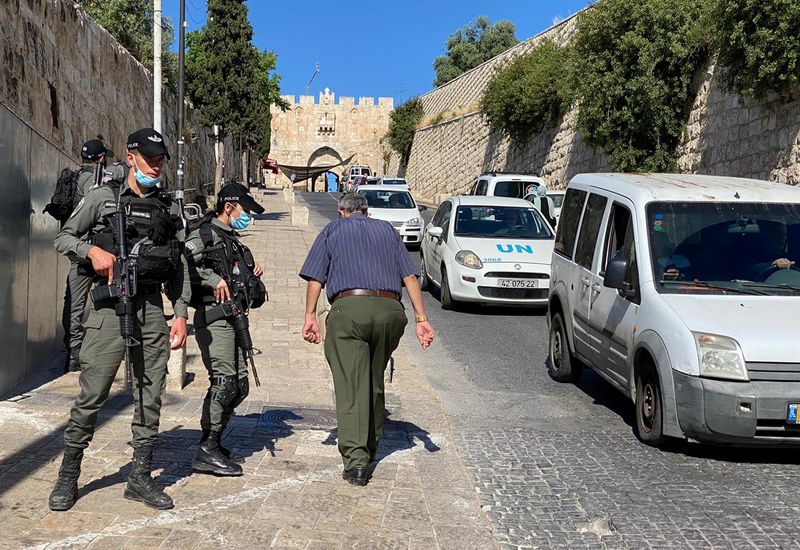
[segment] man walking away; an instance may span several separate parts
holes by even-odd
[[[398,234],[388,222],[367,218],[367,199],[355,193],[348,193],[339,200],[340,219],[329,223],[317,237],[300,272],[300,276],[307,281],[305,317],[303,336],[306,341],[316,344],[321,342],[320,330],[316,317],[317,300],[324,286],[332,307],[327,319],[325,354],[333,376],[336,400],[338,447],[344,463],[343,479],[354,485],[366,486],[369,478],[368,464],[374,461],[382,434],[385,410],[384,387],[384,371],[393,352],[398,346],[408,320],[400,300],[403,284],[409,294],[416,317],[416,335],[423,348],[429,347],[435,335],[426,315],[419,285],[417,269]]]

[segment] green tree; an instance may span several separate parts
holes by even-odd
[[[450,35],[446,43],[446,54],[435,59],[433,65],[436,75],[433,85],[437,87],[442,85],[471,69],[505,51],[519,42],[515,34],[516,28],[510,21],[504,20],[492,24],[487,16],[482,16]]]
[[[614,169],[622,171],[671,171],[676,169],[675,153],[693,98],[693,77],[696,70],[707,58],[709,39],[702,23],[705,0],[604,0],[581,14],[578,23],[579,29],[575,42],[574,87],[580,103],[578,125],[589,144],[601,147],[608,153]]]
[[[208,23],[200,30],[187,34],[186,77],[186,90],[193,104],[198,109],[199,121],[204,126],[218,125],[218,149],[220,153],[215,176],[215,190],[220,189],[224,159],[223,140],[227,135],[248,136],[252,130],[253,105],[257,97],[255,70],[259,63],[259,52],[252,44],[253,29],[248,19],[248,10],[243,0],[208,0]]]
[[[143,65],[152,72],[153,68],[153,0],[77,0],[90,17],[106,30]],[[174,28],[170,18],[162,17],[162,79],[164,85],[175,91],[177,86],[177,55],[169,50],[174,42]]]
[[[254,148],[258,157],[267,155],[270,149],[270,124],[271,120],[270,105],[277,105],[284,111],[290,107],[281,97],[280,83],[281,77],[276,71],[277,56],[273,51],[258,51],[257,61],[254,69],[254,91],[247,125],[246,136],[247,144]]]
[[[710,20],[716,29],[716,42],[719,49],[719,61],[724,67],[722,72],[724,85],[747,96],[762,100],[772,93],[778,93],[785,101],[796,93],[800,77],[800,3],[796,0],[712,0],[712,16]]]
[[[529,53],[518,57],[495,75],[486,87],[480,107],[487,119],[492,130],[506,133],[516,140],[524,140],[546,128],[554,127],[563,115],[569,104],[569,97],[565,90],[566,84],[563,77],[568,55],[567,49],[559,46],[549,40],[545,40]]]
[[[424,116],[424,112],[421,100],[417,98],[411,98],[398,107],[391,113],[389,127],[386,137],[390,145],[400,156],[402,167],[407,164],[410,154],[414,135],[417,126]]]

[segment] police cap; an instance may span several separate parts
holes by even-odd
[[[113,151],[109,150],[101,140],[97,139],[93,139],[84,143],[81,149],[81,157],[85,160],[97,160],[102,157],[113,157],[114,155]]]
[[[239,183],[234,182],[223,186],[218,194],[218,201],[225,202],[239,203],[244,208],[252,213],[259,214],[263,213],[265,210],[253,197],[245,186]]]
[[[133,133],[128,136],[127,145],[127,150],[138,150],[140,154],[149,158],[165,155],[169,160],[170,156],[161,134],[152,128],[142,128]]]

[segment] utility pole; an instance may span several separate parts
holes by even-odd
[[[185,0],[180,0],[180,19],[178,63],[178,102],[177,125],[177,159],[178,163],[175,196],[175,198],[180,207],[181,215],[183,218],[184,194],[185,183],[184,178],[185,157],[184,146],[184,80],[185,58],[185,30],[186,24],[185,15]]]
[[[309,95],[310,86],[312,81],[313,81],[317,74],[321,73],[320,72],[319,62],[315,62],[315,71],[312,75],[307,84],[306,89],[306,95]]]
[[[153,4],[154,22],[153,34],[154,52],[153,75],[153,89],[154,96],[153,128],[161,134],[162,128],[161,106],[162,102],[161,96],[162,80],[161,56],[162,52],[162,0],[154,0]]]
[[[399,104],[402,104],[403,102],[404,93],[405,87],[404,83],[401,83],[400,89],[399,92]]]

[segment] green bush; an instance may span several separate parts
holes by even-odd
[[[555,126],[563,115],[568,105],[563,75],[568,56],[566,48],[559,46],[547,39],[527,54],[518,57],[494,76],[487,86],[480,104],[480,109],[487,119],[492,130],[507,134],[516,140],[524,140],[545,129]]]
[[[415,131],[417,126],[423,118],[424,114],[422,103],[418,98],[412,98],[396,108],[391,114],[388,132],[386,136],[390,145],[400,156],[402,165],[406,165],[408,161]]]
[[[719,52],[719,61],[723,66],[722,75],[724,85],[746,96],[763,99],[773,92],[788,100],[795,92],[800,81],[800,2],[796,0],[713,0],[712,16],[711,20],[715,27],[716,41]]]
[[[572,80],[576,99],[580,102],[578,125],[589,144],[603,148],[609,156],[614,169],[621,171],[674,171],[676,167],[675,153],[693,98],[693,77],[696,70],[707,58],[709,40],[703,26],[705,0],[604,0],[580,15],[578,23],[579,29],[575,42],[575,60]]]

